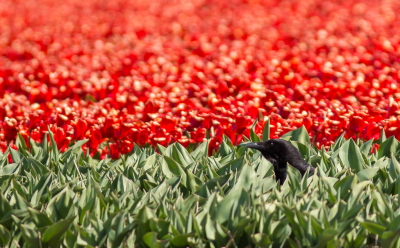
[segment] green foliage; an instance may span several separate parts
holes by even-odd
[[[288,178],[282,186],[276,183],[272,165],[262,157],[258,151],[233,146],[231,141],[225,136],[219,151],[208,157],[208,140],[190,152],[178,143],[166,147],[142,148],[136,146],[132,152],[115,161],[107,158],[100,161],[84,155],[81,147],[87,140],[77,142],[63,153],[58,151],[54,141],[53,134],[49,132],[50,141],[40,145],[30,142],[31,153],[21,136],[17,138],[18,151],[11,149],[0,155],[0,247],[207,247],[339,247],[359,247],[378,244],[384,247],[400,247],[400,164],[398,160],[398,141],[393,137],[386,138],[382,133],[381,146],[376,154],[370,153],[373,141],[358,144],[341,136],[329,151],[312,149],[306,130],[302,127],[285,135],[300,151],[303,157],[318,168],[318,173],[301,177],[300,172],[288,165]],[[269,121],[265,126],[261,141],[269,138]],[[252,130],[250,140],[257,141],[261,139]],[[13,163],[7,158],[10,153]]]

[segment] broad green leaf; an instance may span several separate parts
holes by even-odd
[[[29,202],[22,197],[22,196],[18,194],[15,188],[13,190],[14,196],[16,200],[16,205],[17,209],[23,210],[25,210],[23,211],[28,210],[28,207],[31,207]]]
[[[217,155],[220,155],[218,156],[224,157],[231,153],[232,153],[232,149],[230,147],[225,141],[226,140],[223,140],[217,153]]]
[[[383,232],[381,236],[382,238],[382,247],[393,247],[394,243],[397,241],[400,236],[400,229],[396,231],[389,231]]]
[[[12,237],[10,231],[2,225],[0,223],[0,245],[2,246],[6,246],[10,241]]]
[[[66,219],[62,220],[48,227],[44,232],[42,236],[42,241],[52,247],[58,247],[61,242],[61,238],[63,234],[67,231],[70,225],[74,220],[76,216]]]
[[[169,247],[169,240],[158,240],[157,237],[157,233],[155,232],[149,232],[144,235],[143,240],[146,245],[151,248],[164,248]]]
[[[318,248],[322,248],[326,246],[327,243],[335,237],[338,233],[338,231],[332,228],[328,228],[324,230],[319,238],[319,239],[318,243],[316,247]]]
[[[18,171],[20,168],[20,164],[16,163],[11,163],[13,164],[9,164],[5,166],[1,169],[0,170],[0,176],[3,176],[10,175],[18,173]]]
[[[289,224],[289,220],[286,218],[283,219],[278,221],[278,223],[271,236],[270,237],[274,242],[283,243],[284,240],[291,234],[292,230]]]
[[[37,210],[32,208],[28,208],[28,210],[32,220],[37,227],[39,228],[52,225],[53,223],[53,221],[45,214]]]
[[[352,169],[356,172],[358,172],[364,169],[363,164],[364,162],[360,151],[358,147],[352,139],[346,141],[341,147],[339,152],[339,156],[344,165]]]
[[[252,236],[253,243],[254,242],[257,246],[262,247],[269,247],[267,246],[271,244],[271,242],[267,234],[261,233],[257,233]]]
[[[188,170],[186,171],[187,177],[187,188],[192,192],[196,192],[203,184],[203,182],[198,177],[193,174]]]
[[[9,150],[14,163],[18,163],[17,164],[21,162],[21,161],[24,157],[23,154],[22,154],[19,152],[10,147],[9,146]]]
[[[392,154],[396,154],[397,148],[398,150],[399,143],[395,137],[393,136],[392,136],[387,139],[379,146],[378,153],[378,159],[382,158],[384,156],[390,158]]]
[[[301,189],[300,186],[301,179],[301,175],[299,171],[291,166],[292,165],[288,164],[287,169],[287,173],[289,180],[290,178],[289,184],[292,190],[292,192],[296,192]]]
[[[263,130],[262,139],[260,140],[265,141],[270,139],[270,118],[268,118],[268,120],[265,125]]]
[[[259,163],[258,166],[255,167],[257,174],[260,178],[263,178],[268,177],[274,174],[273,167],[272,163],[267,160],[263,158],[261,158]]]
[[[168,234],[168,231],[170,223],[168,220],[161,219],[157,218],[152,218],[154,219],[149,220],[150,224],[150,229],[153,231],[157,232],[157,237],[160,238]]]
[[[171,152],[171,158],[175,160],[177,162],[184,168],[186,168],[189,164],[193,162],[194,161],[188,158],[187,157],[188,161],[187,162],[183,155],[177,148],[176,143],[172,145]],[[186,155],[190,156],[189,154]]]
[[[257,121],[256,119],[251,127],[250,132],[250,138],[252,142],[257,142],[261,141],[261,140],[255,132],[255,128]]]
[[[381,144],[387,140],[386,135],[384,129],[381,130],[380,140],[380,144]]]
[[[23,238],[28,246],[29,247],[40,248],[41,246],[39,239],[39,237],[37,231],[36,231],[27,225],[23,224],[21,224],[20,227]]]
[[[135,154],[140,155],[143,151],[135,142],[134,145],[134,149],[133,149]]]
[[[56,163],[58,163],[59,159],[59,153],[56,142],[55,141],[53,134],[50,129],[48,125],[48,130],[51,142],[52,152],[53,155]]]
[[[246,207],[250,203],[249,194],[242,188],[238,188],[235,190],[231,190],[228,195],[224,197],[222,201],[218,204],[217,209],[214,213],[212,217],[212,219],[219,221],[219,223],[223,223],[224,221],[228,220],[230,216],[238,214],[240,206],[241,207]]]
[[[362,218],[356,217],[356,220],[365,228],[373,234],[376,235],[382,235],[383,233],[386,229],[387,228],[377,223],[371,221],[360,219]]]
[[[369,180],[375,176],[376,176],[379,169],[378,167],[373,167],[371,168],[363,169],[357,173],[357,177],[358,177],[360,181]]]
[[[167,178],[172,178],[170,177],[176,176],[185,175],[185,172],[180,165],[176,161],[169,157],[165,156],[163,156],[162,167],[162,171]]]
[[[232,142],[229,137],[224,134],[223,137],[223,141],[225,141],[228,146],[232,149],[234,149],[234,144],[233,146]]]
[[[389,173],[393,179],[397,178],[400,173],[400,164],[397,160],[393,154],[391,156],[389,169]]]
[[[209,214],[207,214],[205,224],[205,229],[206,237],[211,240],[215,240],[216,234],[215,224],[215,220],[213,220],[211,219]]]
[[[179,143],[175,143],[175,146],[176,148],[180,153],[186,162],[187,165],[192,164],[194,161],[192,157],[188,151],[187,151],[185,147],[184,147],[180,144]]]
[[[189,237],[193,237],[196,235],[194,234],[180,234],[182,235],[177,235],[172,238],[171,240],[171,244],[174,246],[181,247],[185,247],[189,246],[189,241],[187,240],[191,238]]]
[[[276,186],[276,182],[277,183],[274,178],[270,177],[266,177],[266,178],[259,180],[258,181],[256,187],[255,186],[254,191],[261,190],[261,194],[263,194],[265,193]]]
[[[20,152],[28,152],[28,148],[26,144],[25,140],[19,132],[17,135],[16,145],[18,148],[18,150],[23,150]]]
[[[208,154],[208,152],[209,140],[208,140],[204,142],[194,151],[193,151],[191,155],[197,160],[198,160],[203,156],[207,156]]]
[[[144,236],[149,232],[151,232],[150,221],[152,219],[156,218],[156,216],[154,214],[153,210],[146,206],[140,211],[137,218],[138,220],[138,226],[136,231],[137,239],[140,243],[143,239],[144,242]],[[155,238],[157,236],[156,234]]]
[[[86,143],[90,140],[88,139],[83,139],[85,140],[80,140],[75,142],[71,147],[72,151],[73,150],[80,148]]]
[[[231,174],[226,174],[226,175],[213,178],[214,179],[211,179],[206,183],[200,187],[200,188],[197,192],[198,195],[205,197],[203,198],[207,198],[207,187],[209,191],[215,190],[213,189],[217,187],[217,182],[221,187],[226,184],[231,176]]]
[[[282,138],[291,136],[290,140],[295,141],[296,141],[305,145],[309,145],[310,143],[310,139],[306,129],[303,125],[302,127],[299,128],[291,131],[287,133],[280,137]]]
[[[337,182],[334,186],[337,191],[338,189],[341,194],[342,199],[346,197],[351,191],[351,190],[358,182],[359,181],[357,176],[355,175],[351,176],[348,176],[343,178]]]
[[[217,163],[213,161],[217,168],[217,169],[222,168],[222,165],[223,166],[229,163],[236,158],[234,153],[232,153],[224,157],[222,157],[218,162],[217,160],[218,164]],[[212,160],[215,160],[214,156],[213,158],[212,156]],[[208,159],[210,160],[210,156]],[[218,166],[219,164],[220,166]]]
[[[243,156],[233,160],[232,160],[225,165],[215,172],[219,175],[224,175],[228,173],[234,172],[242,168],[244,164],[244,156]]]
[[[12,207],[6,198],[3,195],[3,193],[0,189],[0,216],[4,216],[12,210]]]
[[[31,166],[33,167],[36,172],[37,173],[42,176],[50,172],[50,170],[44,166],[41,162],[33,158],[28,158],[27,160],[29,161]],[[73,162],[72,159],[71,161]]]
[[[157,160],[157,154],[154,153],[154,154],[148,157],[147,158],[145,162],[146,163],[142,163],[142,171],[146,171],[150,169],[155,167]]]
[[[62,159],[60,160],[64,160],[72,154],[74,150],[76,153],[76,149],[78,149],[82,147],[85,143],[88,143],[86,142],[90,140],[88,139],[83,139],[85,140],[81,140],[77,141],[63,153],[62,153],[60,158]]]
[[[232,189],[232,191],[239,190],[242,188],[248,191],[249,191],[253,183],[254,184],[255,183],[257,179],[257,175],[253,168],[250,166],[246,164],[241,168],[240,174],[237,181],[235,185]]]
[[[360,149],[361,153],[364,153],[365,155],[369,155],[371,151],[372,144],[374,140],[375,139],[371,139],[369,140],[362,145]]]
[[[337,139],[333,145],[331,145],[331,150],[334,151],[334,152],[339,150],[343,143],[345,139],[344,138],[345,133],[344,131],[338,139],[337,137]]]
[[[52,183],[53,175],[50,173],[46,173],[48,174],[43,175],[33,188],[32,191],[33,192],[38,191],[38,196],[40,197],[48,191],[48,186]]]
[[[161,155],[164,155],[165,153],[166,148],[163,146],[159,144],[157,144],[157,148]]]

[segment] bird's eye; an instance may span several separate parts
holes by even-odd
[[[270,143],[270,145],[273,145],[273,143]]]

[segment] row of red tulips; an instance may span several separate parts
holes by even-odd
[[[145,104],[142,110],[135,114],[131,114],[124,110],[117,110],[112,107],[113,103],[112,99],[106,99],[97,103],[78,101],[55,101],[32,105],[26,104],[23,96],[14,97],[6,95],[2,104],[8,111],[14,118],[3,116],[6,121],[0,121],[2,128],[0,136],[2,149],[5,150],[9,141],[15,141],[18,131],[27,142],[30,136],[33,140],[40,141],[46,132],[48,125],[54,134],[58,148],[65,150],[70,141],[88,138],[89,142],[84,146],[96,153],[100,144],[105,141],[110,141],[111,154],[115,157],[130,151],[135,143],[142,146],[148,143],[152,145],[160,144],[166,146],[174,142],[179,142],[185,146],[194,143],[202,142],[206,137],[207,129],[211,138],[210,151],[218,148],[224,134],[234,142],[240,142],[243,134],[249,137],[250,129],[254,120],[247,115],[236,114],[230,111],[218,111],[214,113],[208,110],[200,113],[196,111],[181,111],[179,116],[168,113],[160,114],[154,101],[150,101]],[[397,118],[387,122],[382,116],[372,116],[360,111],[353,113],[349,112],[342,115],[332,115],[330,119],[321,115],[314,118],[307,117],[292,119],[283,119],[279,114],[272,114],[267,117],[258,117],[258,121],[255,126],[256,133],[260,135],[269,117],[272,138],[276,138],[289,131],[304,125],[308,130],[313,141],[319,146],[323,145],[328,146],[342,133],[346,130],[346,137],[355,136],[364,139],[378,139],[384,122],[388,136],[394,133],[390,125],[396,126]],[[151,120],[144,121],[137,116],[147,116]],[[109,154],[107,145],[103,150],[103,154]]]
[[[110,153],[115,157],[130,150],[134,144],[168,144],[177,141],[184,145],[200,142],[210,133],[212,149],[216,149],[225,135],[239,142],[242,134],[248,136],[250,127],[255,119],[260,118],[255,127],[256,133],[260,134],[268,116],[271,120],[272,137],[278,137],[284,133],[304,125],[317,146],[329,146],[345,130],[347,137],[357,137],[363,139],[378,138],[381,129],[385,128],[387,134],[400,138],[399,120],[400,112],[400,53],[399,16],[400,6],[396,0],[376,1],[357,0],[339,1],[288,1],[256,0],[248,1],[194,0],[188,1],[66,0],[0,1],[0,144],[2,149],[14,141],[18,132],[26,139],[30,136],[37,141],[42,139],[48,125],[54,133],[58,147],[64,149],[72,140],[89,138],[87,145],[93,153],[103,141],[110,140],[110,151],[105,146],[103,153]]]

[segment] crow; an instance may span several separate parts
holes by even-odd
[[[276,181],[280,180],[280,184],[283,184],[287,176],[287,163],[288,163],[295,168],[300,171],[302,177],[306,172],[308,167],[310,167],[310,173],[315,171],[315,168],[313,167],[304,160],[296,147],[288,141],[281,139],[272,139],[265,141],[261,142],[249,143],[244,143],[240,145],[250,148],[255,149],[261,152],[266,159],[273,164],[276,177]]]

